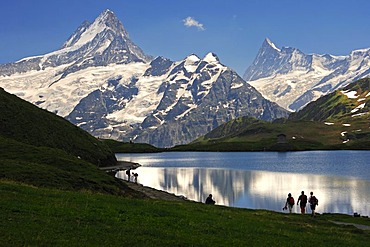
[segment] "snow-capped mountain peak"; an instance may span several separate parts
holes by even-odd
[[[82,24],[76,31],[65,43],[61,48],[72,47],[70,46],[80,47],[93,40],[97,36],[103,32],[107,32],[109,30],[113,32],[115,36],[122,36],[125,40],[128,35],[122,24],[112,11],[106,10],[97,17],[94,22],[90,24],[90,23],[86,21],[82,23]]]
[[[269,38],[265,38],[264,42],[263,43],[262,47],[269,48],[271,48],[279,52],[281,51]]]
[[[136,45],[131,41],[127,32],[118,18],[110,10],[106,10],[97,17],[93,23],[85,21],[64,44],[61,49],[41,56],[37,56],[23,59],[17,62],[0,66],[0,74],[10,75],[16,73],[22,73],[33,70],[44,70],[48,68],[60,68],[55,73],[63,78],[76,71],[90,67],[105,66],[118,63],[125,64],[136,62],[148,62],[153,58],[147,55]]]
[[[207,54],[202,60],[209,63],[218,63],[220,62],[218,56],[214,53],[211,52]]]
[[[196,69],[200,61],[200,58],[194,54],[192,54],[188,56],[184,59],[184,68],[189,72],[194,72]]]
[[[277,48],[270,40],[266,39],[263,43],[252,65],[248,67],[243,77],[245,80],[259,90],[266,98],[278,103],[281,106],[287,109],[295,111],[300,109],[310,102],[347,84],[359,79],[370,76],[370,48],[355,50],[346,56],[339,56],[312,54],[307,55],[298,49],[290,47]]]

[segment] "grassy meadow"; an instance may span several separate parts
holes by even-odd
[[[370,226],[369,218],[355,218],[345,215],[319,215],[313,218],[308,215],[278,213],[269,211],[232,208],[192,202],[173,202],[154,200],[135,199],[86,191],[74,192],[54,189],[42,188],[1,180],[0,185],[0,246],[7,246],[284,246],[288,245],[301,246],[369,246],[370,240],[370,230],[361,230],[351,226],[336,225],[330,221],[354,222]]]

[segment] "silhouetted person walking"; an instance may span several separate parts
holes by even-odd
[[[307,199],[307,195],[304,194],[304,191],[302,191],[300,196],[299,197],[297,201],[297,206],[298,204],[300,205],[301,213],[301,214],[305,214],[306,210]]]
[[[309,200],[311,211],[312,209],[312,215],[310,216],[315,217],[315,211],[316,207],[318,204],[318,200],[313,194],[313,192],[310,192],[310,196]]]
[[[294,199],[291,195],[291,193],[289,193],[284,207],[283,210],[289,209],[289,213],[292,213],[292,209],[295,203]]]

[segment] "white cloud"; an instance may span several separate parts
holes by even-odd
[[[197,27],[198,30],[203,31],[205,30],[204,25],[201,23],[200,23],[192,17],[188,17],[183,20],[184,25],[188,27]]]

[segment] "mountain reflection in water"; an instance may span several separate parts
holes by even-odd
[[[195,201],[204,202],[207,196],[211,193],[216,201],[216,204],[242,208],[263,209],[278,211],[282,211],[288,193],[292,193],[296,201],[302,190],[308,195],[310,191],[313,191],[315,196],[319,199],[318,213],[339,213],[352,214],[356,212],[362,215],[370,215],[370,208],[369,204],[370,200],[370,181],[339,177],[292,173],[241,170],[210,168],[178,168],[170,167],[166,168],[150,167],[141,167],[135,170],[139,175],[138,182],[144,185],[179,195],[183,195],[189,199]],[[124,172],[119,172],[116,177],[126,178]],[[299,207],[295,205],[293,211],[299,213]],[[309,206],[306,212],[310,212]]]

